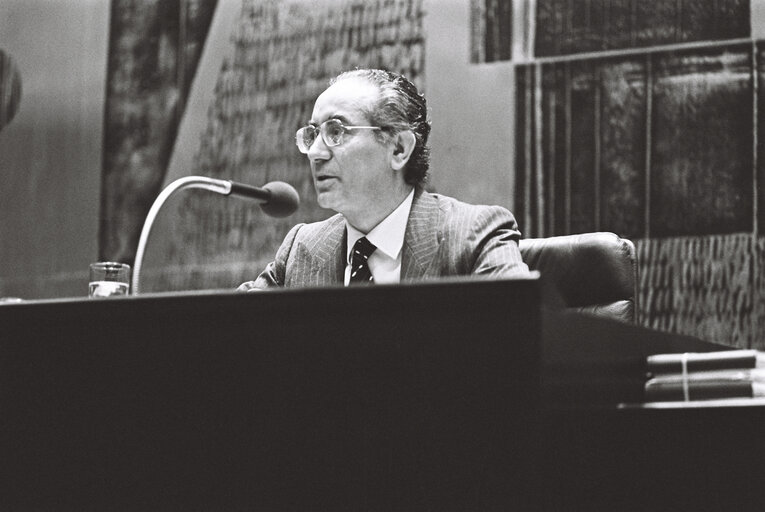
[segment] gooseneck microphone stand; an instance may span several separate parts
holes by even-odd
[[[203,189],[227,196],[236,195],[250,198],[259,201],[264,212],[269,215],[277,217],[284,217],[293,213],[299,205],[299,197],[295,189],[287,183],[276,181],[267,184],[262,188],[231,181],[199,176],[186,176],[178,179],[169,184],[158,196],[149,210],[140,235],[132,276],[131,291],[133,295],[139,294],[140,273],[147,242],[155,219],[159,211],[167,199],[178,190],[193,188]]]

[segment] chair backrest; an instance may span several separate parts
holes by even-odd
[[[530,269],[539,271],[544,279],[553,284],[559,293],[565,307],[579,311],[629,322],[635,322],[637,274],[636,254],[634,244],[629,240],[609,232],[596,232],[579,234],[520,240],[520,249],[524,260]]]

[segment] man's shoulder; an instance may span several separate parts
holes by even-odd
[[[452,197],[436,193],[423,192],[419,199],[424,213],[429,209],[438,211],[437,222],[433,213],[425,213],[426,217],[437,223],[439,229],[446,237],[454,237],[473,236],[477,233],[492,233],[498,230],[511,233],[514,238],[520,238],[520,233],[517,222],[514,216],[507,208],[497,205],[471,204]]]
[[[343,216],[340,214],[336,214],[324,220],[301,224],[296,236],[296,240],[304,241],[313,240],[324,237],[330,234],[334,234],[338,230],[342,231],[345,226]]]
[[[507,208],[497,205],[471,204],[453,197],[445,195],[439,193],[423,191],[420,197],[420,203],[427,207],[427,205],[435,207],[444,212],[459,216],[498,215],[512,215]]]

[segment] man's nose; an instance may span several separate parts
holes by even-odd
[[[324,141],[322,136],[319,134],[308,149],[307,155],[310,161],[319,160],[328,160],[331,156],[331,152],[329,148]]]

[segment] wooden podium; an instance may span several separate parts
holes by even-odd
[[[0,434],[2,438],[0,509],[145,510],[347,510],[494,507],[510,498],[506,477],[522,470],[506,439],[517,436],[538,399],[540,316],[539,286],[537,281],[452,281],[418,285],[336,288],[242,294],[238,293],[151,295],[104,300],[67,300],[0,306]]]
[[[765,476],[759,462],[765,451],[757,436],[765,418],[763,407],[704,410],[649,411],[617,404],[640,401],[642,359],[649,352],[717,349],[722,347],[611,322],[557,312],[544,307],[540,282],[529,279],[502,281],[445,281],[412,285],[313,289],[244,294],[220,293],[161,294],[103,300],[40,301],[0,306],[0,510],[610,510],[734,508],[765,506],[765,497],[751,483]]]

